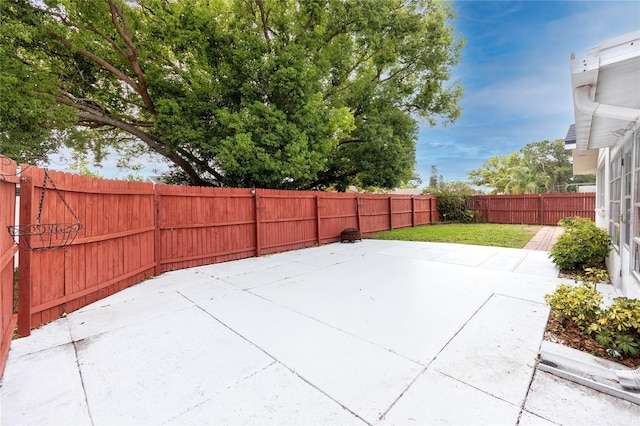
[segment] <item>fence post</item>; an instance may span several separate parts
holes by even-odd
[[[155,266],[154,273],[157,277],[162,273],[161,266],[161,220],[160,216],[161,208],[161,195],[158,187],[154,184],[154,250],[154,254]]]
[[[390,194],[389,199],[389,224],[390,230],[393,230],[393,208],[392,197]]]
[[[316,197],[316,221],[317,243],[319,247],[321,244],[321,226],[320,221],[321,223],[320,210],[320,195],[316,193],[315,199]]]
[[[415,227],[415,197],[413,196],[411,196],[411,205],[412,219],[411,226],[414,227]]]
[[[20,337],[25,337],[30,335],[32,320],[31,310],[32,304],[31,262],[31,251],[20,248],[19,254],[18,293],[18,333]],[[30,176],[26,177],[22,177],[20,187],[20,206],[19,225],[32,223],[32,213],[33,203],[32,203],[34,184],[33,177]],[[23,237],[27,239],[32,237]]]
[[[544,194],[539,194],[539,216],[540,214],[539,223],[540,225],[544,225],[543,215],[544,213],[544,201],[543,203]]]
[[[261,255],[260,221],[259,206],[259,196],[257,192],[257,188],[252,190],[254,197],[255,224],[256,248],[256,257],[260,257]]]
[[[437,197],[431,196],[430,195],[429,202],[429,223],[431,224],[435,223],[434,216],[435,218],[434,211],[437,211]],[[434,209],[434,205],[435,203],[435,207]]]
[[[361,231],[362,231],[361,224],[361,220],[360,205],[359,196],[357,195],[355,195],[355,203],[356,211],[357,225],[357,229]]]

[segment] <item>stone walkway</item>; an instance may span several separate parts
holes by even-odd
[[[523,248],[529,250],[550,251],[552,247],[558,239],[560,235],[564,232],[564,228],[557,226],[543,226],[536,234]]]

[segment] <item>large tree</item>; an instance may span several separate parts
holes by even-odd
[[[418,120],[451,122],[459,116],[460,85],[449,81],[451,69],[458,61],[462,42],[455,37],[451,5],[445,1],[419,0],[216,0],[58,1],[0,0],[1,70],[0,132],[1,152],[20,160],[46,155],[63,143],[81,152],[94,151],[99,155],[110,147],[141,146],[164,157],[174,166],[175,173],[195,185],[255,186],[281,188],[316,188],[352,185],[392,187],[413,177]]]
[[[492,193],[520,194],[527,193],[538,193],[571,192],[576,190],[576,184],[595,182],[595,176],[574,176],[570,156],[570,151],[566,150],[562,138],[551,141],[547,140],[530,143],[520,150],[509,155],[495,156],[490,158],[478,169],[469,172],[468,176],[471,184],[492,188]]]

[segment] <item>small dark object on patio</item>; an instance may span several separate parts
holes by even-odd
[[[347,228],[341,232],[341,243],[347,241],[352,243],[356,241],[357,240],[362,240],[362,236],[360,231],[358,229],[352,228]]]

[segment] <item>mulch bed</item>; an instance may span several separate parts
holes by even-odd
[[[631,368],[636,368],[640,367],[640,356],[634,357],[616,358],[607,354],[607,348],[596,341],[595,338],[585,333],[576,326],[571,320],[567,319],[564,327],[561,322],[550,313],[543,339],[557,343],[606,359],[619,363]],[[561,270],[558,277],[574,280],[579,271]],[[603,262],[598,268],[603,269],[607,269]]]
[[[631,368],[635,368],[640,367],[640,357],[618,359],[608,355],[606,351],[606,347],[600,344],[592,337],[583,332],[570,320],[565,320],[566,327],[563,327],[562,322],[550,314],[545,331],[544,339],[570,347],[603,358],[619,363]]]

